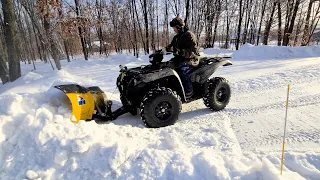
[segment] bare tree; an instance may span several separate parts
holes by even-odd
[[[221,0],[216,0],[215,3],[215,21],[214,30],[212,44],[212,46],[213,48],[216,40],[217,33],[217,29],[220,18],[221,13],[221,9],[222,3],[221,5]]]
[[[63,44],[67,58],[67,61],[70,62],[69,52],[68,49],[68,45],[67,40],[63,35],[63,34],[61,35],[63,36],[61,36],[63,40]],[[61,0],[57,0],[59,6],[58,7],[58,12],[60,21],[63,21],[63,9],[62,5]],[[60,25],[61,31],[62,31],[62,26],[61,28],[62,23],[60,23]],[[60,32],[62,33],[63,33],[63,32]]]
[[[2,54],[0,54],[0,78],[3,84],[4,84],[8,82],[9,82],[8,67],[7,69],[6,60],[5,62],[4,58]]]
[[[190,0],[186,0],[186,4],[185,2],[186,6],[186,13],[184,21],[186,26],[188,26],[188,20],[190,12]]]
[[[287,46],[289,43],[290,37],[292,34],[296,17],[297,12],[300,4],[301,0],[289,0],[289,2],[287,8],[286,21],[282,45],[285,46]]]
[[[259,45],[260,39],[260,35],[261,31],[262,23],[264,17],[266,6],[267,0],[263,0],[262,7],[261,16],[259,25],[259,29],[258,32],[256,45]]]
[[[277,3],[278,23],[278,46],[281,46],[282,36],[282,28],[281,21],[282,23],[282,18],[281,13],[282,15],[281,8],[281,3],[280,1],[282,0],[278,0]]]
[[[211,0],[206,0],[206,5],[205,20],[205,47],[208,48],[213,47],[212,41],[213,42],[212,38],[213,38],[212,30],[214,18],[215,13],[214,12],[214,2],[213,4]]]
[[[309,24],[310,22],[310,17],[312,9],[313,4],[317,1],[320,1],[318,0],[310,0],[308,4],[308,8],[306,17],[305,24],[303,32],[302,41],[301,45],[304,46],[305,46],[309,43],[310,35],[311,37]]]
[[[266,25],[265,28],[264,35],[263,44],[266,45],[268,44],[268,40],[270,31],[273,21],[274,13],[277,5],[277,1],[275,0],[273,0],[273,4],[271,9],[272,9]]]
[[[42,18],[41,18],[45,32],[46,37],[45,42],[46,46],[49,47],[50,47],[50,52],[53,59],[55,63],[57,69],[59,70],[61,69],[60,58],[60,53],[58,47],[57,40],[55,39],[54,26],[51,21],[54,17],[53,15],[57,9],[58,7],[58,3],[57,5],[55,1],[50,1],[50,2],[46,0],[38,0],[37,4],[38,10],[41,15]]]
[[[303,20],[303,16],[304,14],[302,9],[300,9],[300,12],[298,14],[299,16],[297,24],[295,28],[295,34],[294,32],[295,36],[294,34],[293,46],[297,46],[299,44],[298,40],[300,35],[302,24],[304,23]]]
[[[141,5],[143,12],[144,21],[145,31],[145,53],[149,53],[149,29],[148,16],[148,12],[147,1],[145,0],[140,0]]]
[[[80,24],[78,27],[80,39],[81,39],[82,50],[84,55],[85,60],[88,60],[88,54],[87,43],[85,37],[83,28],[82,28]],[[76,12],[77,17],[81,16],[80,15],[80,10],[79,6],[80,8],[79,0],[75,0]]]
[[[246,3],[246,9],[245,7],[246,12],[245,23],[243,36],[242,41],[244,45],[247,41],[248,28],[250,20],[252,17],[251,13],[252,5],[252,0],[247,0]]]
[[[0,43],[1,41],[0,48],[0,78],[3,84],[9,82],[9,78],[8,69],[6,62],[5,52],[6,48],[4,37],[2,36],[3,34],[4,20],[3,22],[2,16],[0,13]]]
[[[313,35],[315,30],[318,26],[318,25],[320,18],[320,1],[318,0],[318,2],[317,7],[313,9],[313,17],[311,21],[310,30],[310,35],[308,39],[308,43],[307,43],[308,45],[310,41],[312,36]]]
[[[2,0],[2,7],[4,19],[4,32],[7,51],[8,62],[9,66],[9,81],[13,81],[17,79],[21,76],[20,62],[19,57],[20,50],[18,49],[17,28],[14,6],[13,0]],[[7,82],[6,81],[5,77],[3,82]],[[4,60],[0,60],[2,63],[3,61]],[[6,68],[1,68],[4,69]]]
[[[239,0],[239,19],[238,24],[237,35],[236,46],[236,50],[240,49],[239,48],[240,42],[241,27],[243,16],[243,0]]]

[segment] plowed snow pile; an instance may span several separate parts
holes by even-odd
[[[77,83],[84,86],[99,85],[115,103],[115,108],[121,105],[118,91],[114,91],[119,64],[126,64],[131,67],[147,63],[147,56],[137,59],[131,56],[113,55],[106,59],[96,58],[88,61],[74,60],[69,63],[62,61],[63,71],[53,71],[49,64],[37,63],[37,70],[31,72],[32,65],[22,65],[23,76],[15,82],[0,86],[0,179],[159,179],[290,179],[319,179],[320,173],[320,59],[317,55],[320,47],[310,47],[296,48],[295,51],[300,53],[290,55],[291,47],[285,50],[281,47],[245,47],[234,53],[234,65],[219,69],[215,76],[221,76],[229,79],[233,92],[231,101],[225,110],[213,113],[204,106],[201,100],[184,105],[179,121],[173,126],[156,129],[147,129],[138,116],[124,115],[115,121],[98,124],[94,121],[88,122],[81,121],[78,125],[70,123],[71,105],[67,97],[53,86],[58,84]],[[286,89],[287,83],[291,83],[292,89],[290,96],[288,123],[288,136],[286,144],[285,161],[283,176],[279,175]],[[229,51],[219,52],[215,49],[207,49],[203,53],[214,56],[218,54],[233,53]],[[278,54],[270,55],[270,49]]]

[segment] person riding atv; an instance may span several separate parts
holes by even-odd
[[[199,56],[200,58],[199,50],[196,37],[188,28],[180,17],[175,17],[170,23],[170,25],[173,29],[176,34],[173,38],[172,42],[165,48],[164,47],[163,51],[173,52],[174,58],[171,59],[174,63],[175,68],[181,79],[187,98],[191,97],[193,94],[193,87],[190,74],[189,73],[194,67],[198,66],[199,62]]]
[[[84,87],[77,84],[68,84],[54,86],[58,89],[64,92],[71,101],[72,109],[71,121],[77,123],[81,120],[111,121],[126,113],[134,115],[139,113],[142,120],[147,127],[156,128],[172,125],[178,120],[181,110],[181,104],[188,103],[202,98],[204,105],[214,111],[219,111],[223,109],[228,105],[231,95],[231,90],[230,86],[225,78],[212,76],[219,67],[233,65],[227,58],[219,57],[199,57],[197,41],[195,35],[191,33],[180,18],[175,18],[169,23],[177,34],[173,39],[170,45],[166,47],[166,50],[173,52],[175,57],[168,61],[164,61],[164,55],[171,54],[165,52],[165,49],[156,51],[149,56],[149,63],[144,65],[130,68],[120,65],[119,75],[116,81],[116,85],[119,91],[122,105],[123,106],[112,112],[112,106],[113,102],[108,99],[106,95],[98,86],[88,87]]]

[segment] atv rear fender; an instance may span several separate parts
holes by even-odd
[[[210,77],[219,67],[223,66],[227,66],[232,65],[231,61],[224,59],[219,59],[219,61],[210,62],[209,64],[204,66],[205,67],[200,67],[200,68],[196,70],[191,73],[191,78],[192,82],[197,82],[201,84],[202,84],[207,81]]]

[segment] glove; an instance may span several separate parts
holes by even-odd
[[[167,52],[166,48],[162,48],[161,50],[162,54],[166,54]]]
[[[182,48],[181,50],[179,49],[178,48],[174,54],[177,56],[185,57],[184,56],[184,51]]]

